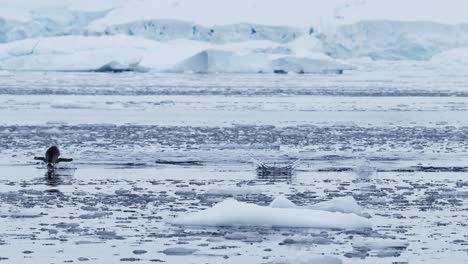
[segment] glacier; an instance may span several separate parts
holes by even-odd
[[[429,22],[419,22],[387,21],[378,20],[374,21],[363,21],[350,25],[346,25],[339,27],[337,31],[328,35],[321,35],[324,53],[336,58],[367,57],[376,60],[428,60],[433,56],[439,53],[455,48],[466,47],[468,44],[468,24],[462,24],[452,25]]]
[[[375,2],[336,0],[313,4],[304,0],[295,0],[290,3],[272,2],[263,0],[250,4],[242,1],[238,3],[221,3],[211,0],[204,0],[198,4],[187,1],[162,0],[157,3],[150,1],[127,1],[107,0],[95,5],[74,0],[59,1],[55,0],[43,4],[28,0],[16,3],[1,0],[2,8],[0,12],[0,70],[42,71],[155,71],[212,73],[216,72],[269,73],[342,73],[360,66],[363,59],[373,61],[412,60],[438,64],[455,63],[460,66],[468,65],[467,56],[459,56],[464,48],[468,48],[468,23],[457,15],[452,19],[442,19],[430,12],[417,16],[418,21],[400,10],[403,5],[410,10],[416,8],[416,4],[396,0],[394,9],[382,2],[387,10],[375,8]],[[220,12],[213,14],[199,6],[211,6]],[[427,7],[439,5],[434,2],[424,2]],[[283,15],[285,7],[292,11],[291,15]],[[460,8],[465,5],[461,2],[456,2]]]

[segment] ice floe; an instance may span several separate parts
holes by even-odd
[[[184,215],[169,221],[169,223],[176,225],[211,226],[265,226],[278,227],[309,228],[353,229],[358,229],[371,228],[372,224],[368,219],[352,214],[348,214],[337,212],[331,212],[318,210],[297,208],[276,208],[268,206],[261,206],[237,201],[233,199],[227,199],[206,210],[192,213]]]
[[[322,210],[332,212],[353,213],[358,215],[361,214],[362,210],[360,206],[359,206],[354,198],[350,196],[345,196],[347,197],[340,197],[334,198],[328,201],[321,202],[310,206],[310,208],[318,210]]]
[[[270,262],[266,262],[269,264],[321,264],[341,264],[342,262],[339,258],[335,257],[326,256],[322,257],[311,257],[301,256],[303,257],[291,258],[287,258],[281,259],[279,258]]]
[[[284,196],[278,196],[271,202],[270,207],[277,208],[292,208],[307,209],[305,208],[311,209],[332,212],[351,213],[359,215],[362,213],[362,208],[358,205],[356,201],[352,196],[338,197],[332,199],[327,201],[321,202],[308,206],[303,206],[301,207],[296,205],[291,201]]]

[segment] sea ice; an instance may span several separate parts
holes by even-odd
[[[304,228],[360,229],[367,228],[371,228],[372,224],[369,220],[354,214],[346,214],[338,212],[330,212],[310,209],[288,208],[275,208],[267,206],[260,206],[253,204],[239,202],[233,199],[227,199],[206,210],[192,213],[179,217],[169,221],[171,224],[178,225],[209,226],[262,226]]]
[[[355,199],[351,196],[347,196],[343,197],[340,197],[334,198],[328,201],[321,202],[310,206],[309,208],[315,209],[318,210],[322,210],[331,212],[352,213],[357,214],[357,215],[361,214],[362,209],[361,208],[357,203]]]
[[[290,208],[307,209],[305,208],[311,209],[332,212],[351,213],[355,214],[360,215],[362,211],[362,209],[357,203],[355,199],[351,196],[340,197],[334,198],[328,201],[321,202],[308,206],[300,207],[296,205],[291,201],[284,196],[278,196],[271,202],[270,207],[277,208]]]
[[[323,256],[325,257],[306,257],[294,258],[278,259],[271,262],[268,262],[268,264],[342,264],[342,262],[339,258],[327,256]]]
[[[277,197],[270,203],[270,207],[275,208],[297,208],[297,206],[291,201],[284,196],[282,195]]]
[[[197,251],[199,250],[195,249],[180,247],[174,247],[172,248],[168,248],[162,251],[161,252],[166,255],[181,256],[187,255],[191,255]]]

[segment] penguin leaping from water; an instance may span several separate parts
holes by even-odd
[[[46,152],[44,157],[34,157],[35,160],[41,160],[47,163],[47,167],[48,169],[52,169],[55,168],[55,165],[60,162],[70,162],[74,159],[68,158],[60,158],[60,152],[57,146],[53,146],[49,148],[48,148]]]

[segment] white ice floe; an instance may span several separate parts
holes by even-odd
[[[291,201],[284,196],[278,196],[271,202],[270,207],[277,208],[288,208],[311,209],[332,212],[351,213],[359,215],[362,213],[362,208],[358,205],[356,201],[352,196],[338,197],[332,199],[328,201],[320,202],[309,206],[305,206],[301,207],[296,205]]]
[[[161,252],[166,255],[177,256],[182,256],[191,255],[197,251],[199,250],[195,249],[180,247],[174,247],[172,248],[168,248],[162,251]]]
[[[355,199],[351,196],[347,196],[345,197],[340,197],[334,198],[328,201],[321,202],[310,206],[309,208],[318,210],[322,210],[332,212],[353,213],[358,215],[362,213],[362,208],[358,205]]]
[[[212,188],[207,190],[204,194],[209,195],[229,196],[230,195],[243,195],[256,194],[260,194],[264,192],[265,191],[264,189],[257,186],[247,186],[237,187],[233,186],[231,187],[218,187]]]
[[[339,258],[327,256],[321,257],[316,257],[300,256],[302,257],[290,258],[279,258],[267,263],[270,264],[342,264],[342,262]]]
[[[192,213],[174,219],[168,222],[175,225],[212,226],[260,226],[281,227],[304,228],[321,228],[344,229],[356,229],[371,228],[372,224],[368,219],[352,214],[346,214],[338,212],[332,212],[308,209],[290,208],[275,208],[267,206],[261,206],[237,201],[233,199],[227,199],[206,210]]]
[[[387,239],[377,239],[367,238],[365,239],[354,239],[352,245],[356,248],[364,248],[370,250],[381,250],[391,248],[404,248],[408,247],[409,243],[405,241],[401,240]]]

